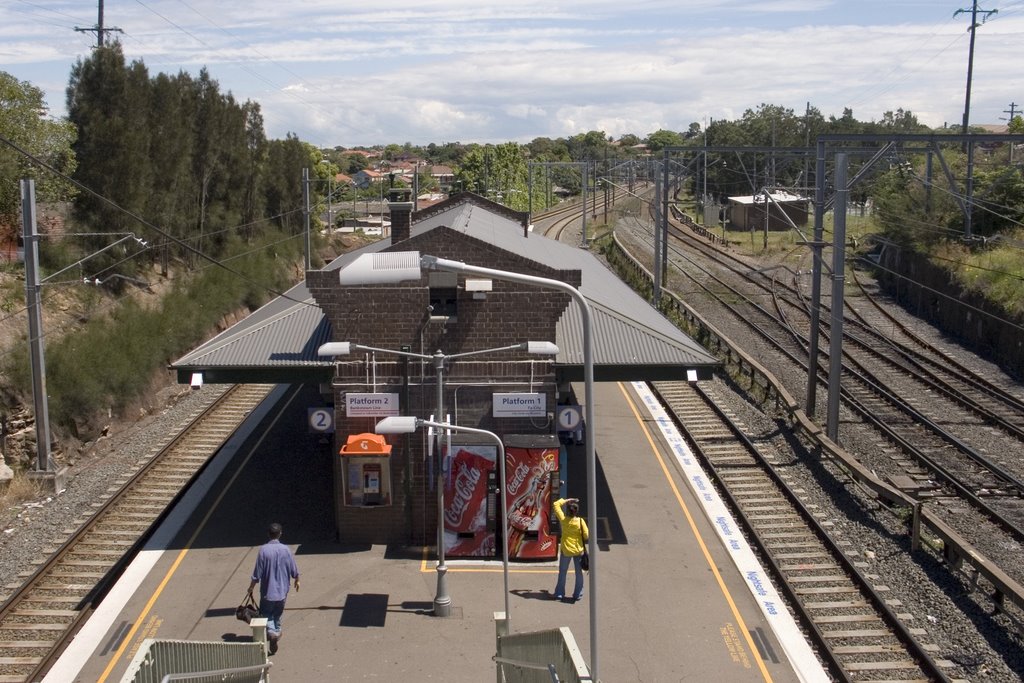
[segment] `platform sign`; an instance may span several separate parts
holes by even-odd
[[[546,395],[542,393],[494,393],[492,400],[493,418],[512,418],[519,417],[542,418],[546,417]]]
[[[334,432],[334,417],[333,408],[317,407],[315,408],[308,408],[308,425],[311,432],[314,433],[326,434]]]
[[[345,397],[346,417],[376,417],[399,416],[399,393],[347,393]]]

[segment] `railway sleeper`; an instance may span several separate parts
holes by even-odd
[[[20,657],[0,657],[0,665],[17,666],[30,665],[36,665],[42,661],[42,657],[26,657],[22,656]]]
[[[28,608],[24,609],[20,608],[16,608],[10,614],[15,617],[26,618],[45,618],[53,620],[67,620],[72,619],[78,616],[79,610],[71,610],[49,609],[38,608],[34,609]]]
[[[12,641],[0,641],[0,647],[5,648],[45,649],[52,648],[54,644],[53,641],[23,640],[14,640]]]
[[[818,575],[810,576],[787,576],[786,581],[791,584],[812,583],[816,584],[831,583],[847,583],[850,579],[843,575],[832,576]]]
[[[852,672],[858,671],[863,672],[870,671],[893,670],[903,670],[920,669],[919,665],[913,661],[904,659],[899,661],[885,662],[874,661],[868,662],[844,662],[843,668]]]
[[[809,540],[802,542],[788,542],[772,544],[768,547],[770,551],[775,552],[798,550],[805,550],[812,551],[821,548],[821,544],[816,541]]]
[[[884,644],[875,644],[871,645],[848,645],[834,646],[830,649],[834,654],[841,655],[883,654],[901,654],[905,653],[905,649],[902,645]]]

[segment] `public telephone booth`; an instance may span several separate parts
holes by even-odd
[[[383,436],[370,433],[349,435],[345,445],[339,450],[341,479],[343,490],[343,502],[344,506],[361,507],[390,505],[392,501],[390,457],[393,446],[387,444]]]

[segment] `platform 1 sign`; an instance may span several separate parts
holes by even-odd
[[[399,415],[399,393],[347,393],[345,397],[346,417],[382,417]]]
[[[542,393],[493,393],[493,418],[514,418],[519,417],[542,418],[546,417],[546,395]]]

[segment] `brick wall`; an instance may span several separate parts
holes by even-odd
[[[337,272],[307,272],[307,286],[331,322],[334,341],[348,341],[383,349],[403,350],[427,356],[439,350],[445,355],[506,346],[525,341],[555,341],[555,324],[570,301],[568,294],[496,280],[483,301],[460,288],[457,294],[457,320],[433,321],[427,308],[431,297],[426,274],[418,283],[343,288],[337,284]],[[460,425],[486,429],[501,435],[555,432],[553,420],[496,419],[491,416],[493,392],[544,392],[550,414],[556,405],[554,368],[551,359],[514,351],[450,360],[444,370],[444,410]],[[346,507],[336,500],[336,518],[342,542],[433,544],[436,538],[437,493],[425,455],[425,434],[388,437],[394,448],[390,461],[393,506],[368,508]],[[351,433],[372,432],[377,418],[348,418],[344,413],[346,392],[388,392],[399,394],[402,414],[426,417],[435,412],[437,382],[434,364],[383,353],[359,353],[339,360],[335,382],[336,446],[340,446]],[[442,227],[395,245],[395,250],[410,250],[480,266],[557,279],[579,286],[580,271],[555,271],[461,233]],[[336,489],[340,489],[341,462],[336,463]]]

